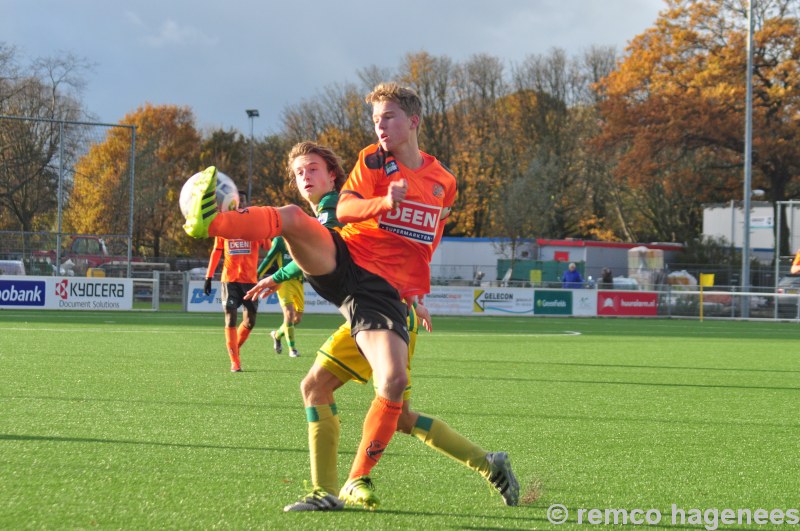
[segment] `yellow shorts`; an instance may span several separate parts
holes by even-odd
[[[281,308],[284,308],[288,304],[293,304],[296,311],[300,313],[304,313],[304,294],[302,281],[297,279],[291,279],[285,281],[280,284],[277,293]]]
[[[365,385],[372,376],[372,368],[358,349],[355,340],[350,334],[351,330],[348,323],[344,323],[336,330],[318,350],[315,362],[333,374],[344,383],[351,379]],[[412,309],[409,313],[408,323],[409,335],[407,375],[408,383],[403,395],[403,400],[409,400],[411,393],[411,361],[413,357],[418,330],[418,321],[415,313]]]

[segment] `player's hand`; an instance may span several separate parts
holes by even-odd
[[[206,296],[210,295],[211,291],[211,287],[212,279],[210,278],[206,278],[204,284],[203,292]]]
[[[406,179],[400,179],[396,181],[392,181],[389,185],[386,197],[386,202],[391,208],[393,211],[404,199],[408,190],[408,183]]]
[[[244,298],[247,300],[254,300],[267,297],[278,290],[279,285],[272,280],[272,276],[269,276],[262,279],[252,288],[245,294]]]
[[[409,307],[414,306],[417,316],[420,322],[423,326],[428,332],[432,332],[432,325],[431,316],[429,311],[416,296],[412,296],[407,299],[407,303]]]

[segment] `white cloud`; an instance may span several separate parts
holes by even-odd
[[[166,19],[161,25],[157,33],[146,35],[142,37],[142,41],[149,46],[155,48],[161,48],[171,45],[176,45],[180,46],[192,44],[215,44],[219,41],[217,37],[208,35],[194,27],[190,26],[182,26],[170,19]]]

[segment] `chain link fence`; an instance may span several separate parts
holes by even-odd
[[[135,126],[128,125],[56,120],[39,118],[0,115],[0,226],[0,260],[22,262],[30,274],[85,274],[89,268],[113,261],[131,263],[132,255]],[[70,198],[80,166],[77,161],[113,137],[126,157],[126,164],[110,163],[95,171],[111,172],[116,183],[112,234],[92,235],[67,233],[65,220],[72,218],[73,224],[82,215],[71,203]],[[93,175],[81,175],[85,179],[92,179]]]

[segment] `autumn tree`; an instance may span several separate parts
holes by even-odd
[[[571,237],[608,238],[613,235],[605,228],[607,195],[602,185],[603,171],[586,142],[596,131],[595,95],[590,86],[599,76],[606,75],[613,64],[614,50],[609,48],[593,48],[579,56],[569,58],[564,50],[554,49],[545,55],[531,55],[512,69],[510,93],[504,98],[500,107],[505,132],[503,145],[506,150],[505,159],[509,161],[508,178],[514,179],[521,175],[528,180],[530,208],[527,214],[536,218],[531,224],[535,231],[531,236],[558,238]],[[495,211],[496,228],[503,234],[513,233],[514,229],[503,222],[508,216],[500,215],[504,204],[501,200]]]
[[[499,109],[499,100],[507,94],[507,86],[504,76],[504,67],[500,59],[487,55],[475,55],[462,65],[458,65],[454,74],[455,103],[450,111],[450,120],[458,134],[454,141],[452,157],[448,164],[456,176],[460,193],[454,206],[452,234],[477,237],[491,235],[491,209],[498,197],[499,187],[506,175],[509,161],[504,150],[504,120]]]
[[[200,151],[200,165],[204,167],[215,166],[218,170],[232,178],[240,190],[246,191],[249,168],[249,139],[239,132],[231,130],[214,129],[202,139]]]
[[[657,240],[684,241],[696,237],[701,227],[701,203],[741,198],[746,75],[746,0],[670,0],[653,27],[633,40],[617,69],[601,82],[603,129],[598,146],[618,159],[614,175],[629,195],[622,215],[639,220],[639,229],[632,234]],[[771,201],[782,201],[797,184],[800,173],[800,117],[796,112],[800,103],[800,5],[794,0],[754,1],[753,122],[753,184],[766,190]],[[785,254],[787,241],[780,243]]]
[[[327,86],[314,100],[308,100],[286,108],[283,114],[284,132],[292,144],[305,140],[313,140],[332,148],[343,160],[346,172],[355,165],[359,151],[376,140],[372,130],[370,109],[364,101],[367,91],[353,84]]]
[[[180,190],[188,177],[202,169],[199,159],[200,151],[200,138],[194,126],[194,116],[188,108],[169,105],[157,106],[147,104],[124,118],[121,122],[136,126],[135,176],[133,224],[133,245],[139,254],[157,257],[174,254],[180,250],[181,242],[189,239],[181,232],[183,220],[178,204]],[[95,145],[75,165],[76,172],[73,192],[65,219],[75,232],[108,234],[124,234],[128,231],[126,214],[130,210],[126,201],[130,161],[130,139],[125,128],[110,129],[105,141]]]
[[[291,203],[306,206],[306,204],[289,178],[287,170],[288,154],[294,144],[285,135],[270,135],[256,144],[254,193],[255,197],[255,204],[282,205]]]
[[[64,190],[68,193],[69,175],[61,175],[61,168],[68,171],[84,143],[84,129],[75,123],[84,116],[81,94],[89,65],[77,57],[69,55],[37,59],[26,65],[21,65],[15,49],[0,42],[0,115],[15,116],[21,119],[4,118],[0,123],[0,220],[3,228],[17,228],[25,232],[54,229],[58,200],[59,180],[63,177]]]

